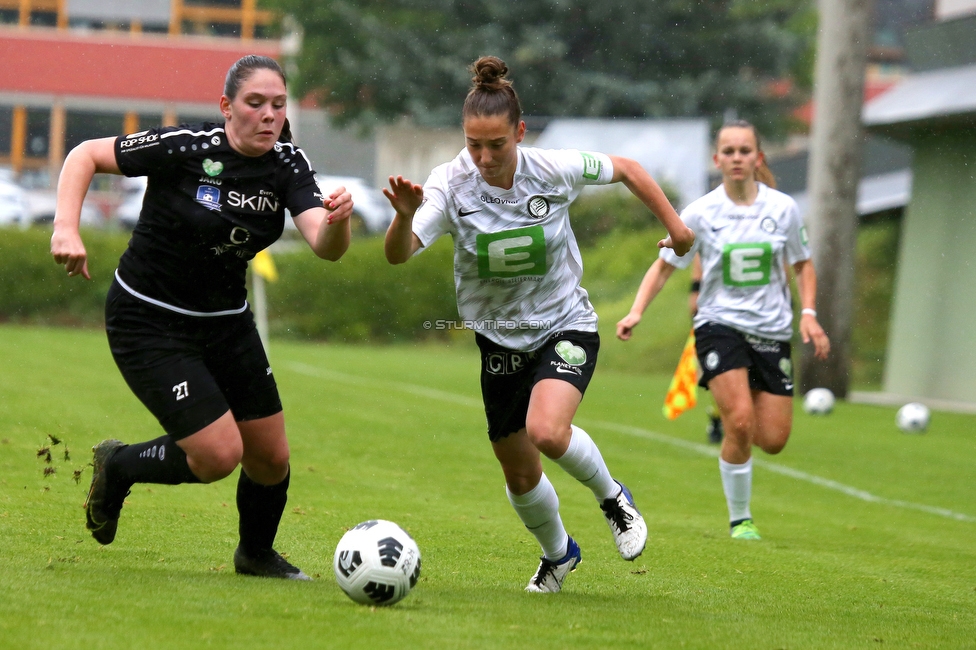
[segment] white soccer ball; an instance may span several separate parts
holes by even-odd
[[[345,593],[355,602],[368,605],[391,605],[403,599],[415,586],[421,572],[421,560],[419,548],[411,536],[395,523],[384,520],[370,520],[359,524],[345,533],[337,545],[334,556],[334,570],[338,583]]]
[[[807,392],[804,398],[804,410],[808,413],[816,415],[828,415],[832,410],[835,403],[835,398],[833,393],[827,388],[820,387],[814,388]]]
[[[896,415],[896,423],[898,428],[907,433],[920,433],[925,431],[929,424],[930,420],[930,411],[926,406],[920,403],[908,403],[901,407]]]

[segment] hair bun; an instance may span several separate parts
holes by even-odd
[[[472,64],[471,70],[474,74],[472,81],[476,87],[480,87],[488,89],[497,89],[502,86],[510,83],[504,78],[508,71],[507,65],[500,58],[493,56],[485,56],[480,58]]]

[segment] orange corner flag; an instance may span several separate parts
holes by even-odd
[[[670,420],[675,419],[684,412],[694,407],[697,402],[697,383],[699,370],[696,352],[694,331],[692,330],[687,340],[668,390],[663,408],[664,415]]]

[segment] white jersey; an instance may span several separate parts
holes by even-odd
[[[719,323],[751,335],[785,342],[791,339],[793,315],[788,280],[784,267],[811,258],[806,232],[797,206],[793,198],[758,182],[758,195],[751,206],[737,205],[730,200],[722,185],[686,207],[680,217],[697,236],[690,254],[678,258],[671,249],[662,249],[660,256],[666,263],[685,269],[691,262],[696,252],[700,253],[703,272],[694,327],[709,322]]]
[[[583,273],[582,258],[569,222],[568,207],[585,185],[610,183],[613,173],[611,160],[604,154],[569,150],[550,150],[520,147],[513,186],[508,191],[486,183],[466,149],[452,161],[434,169],[424,186],[425,199],[414,218],[412,227],[425,249],[446,232],[451,234],[454,242],[454,265],[458,311],[465,324],[498,344],[513,350],[531,351],[543,344],[549,335],[562,330],[597,331],[598,318],[580,282]]]

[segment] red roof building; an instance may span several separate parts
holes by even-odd
[[[54,184],[66,151],[85,139],[140,130],[151,126],[219,116],[218,103],[227,69],[241,56],[251,53],[280,57],[280,40],[253,37],[269,33],[274,17],[270,12],[256,9],[256,0],[185,3],[181,0],[131,0],[113,14],[106,14],[105,4],[94,0],[0,0],[0,131],[0,164],[35,179],[33,184]]]

